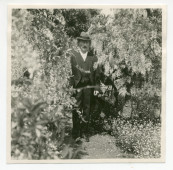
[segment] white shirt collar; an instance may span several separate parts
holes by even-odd
[[[80,53],[84,61],[85,61],[87,56],[88,52],[84,53],[81,52],[81,50],[79,50]]]

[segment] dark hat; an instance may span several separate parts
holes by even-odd
[[[77,37],[77,40],[80,40],[91,41],[91,40],[88,33],[86,32],[81,32],[80,37]]]

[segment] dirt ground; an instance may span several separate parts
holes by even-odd
[[[115,142],[116,138],[107,134],[103,135],[97,134],[95,135],[90,137],[90,141],[88,142],[83,142],[83,144],[82,144],[87,153],[87,155],[85,155],[81,158],[84,159],[104,159],[109,158],[107,159],[116,158],[133,158],[134,156],[130,154],[124,153],[123,152],[120,148],[116,146]]]

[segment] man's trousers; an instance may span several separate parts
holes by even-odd
[[[73,123],[73,127],[72,134],[73,138],[83,137],[81,136],[84,135],[88,135],[90,117],[91,105],[91,98],[92,92],[93,90],[89,88],[85,88],[85,86],[83,89],[76,93],[75,97],[77,102],[77,109],[76,107],[73,111],[72,119]]]

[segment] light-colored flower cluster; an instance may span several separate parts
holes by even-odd
[[[119,118],[113,121],[113,133],[116,137],[116,144],[120,146],[126,153],[134,153],[136,158],[159,158],[161,155],[161,127],[160,123],[155,124],[150,121],[140,121],[142,122],[136,121],[132,121],[122,120]]]

